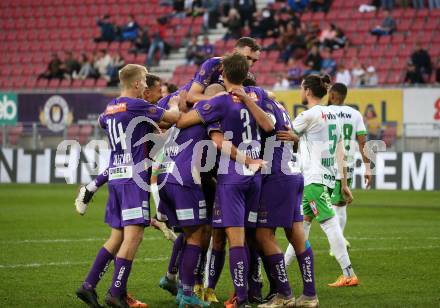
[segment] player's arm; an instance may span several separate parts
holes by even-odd
[[[271,132],[275,129],[274,122],[271,117],[258,106],[255,102],[253,98],[246,94],[243,88],[238,89],[233,89],[232,94],[240,98],[240,100],[244,103],[251,113],[255,119],[258,125],[266,132]]]
[[[224,101],[225,95],[220,95],[222,96],[217,96],[207,101],[203,101],[199,102],[194,106],[192,110],[182,115],[180,119],[176,125],[179,128],[184,128],[203,123],[204,124],[210,124],[218,122],[224,117],[225,109],[225,105]]]
[[[187,98],[188,102],[189,102],[193,104],[199,101],[203,100],[207,100],[211,98],[210,96],[204,94],[204,86],[197,82],[193,82],[189,91],[188,92],[188,96]]]
[[[177,95],[172,97],[169,101],[168,106],[169,104],[169,109],[165,111],[161,122],[163,121],[168,123],[171,124],[177,123],[177,122],[180,118],[181,115],[180,108],[181,105],[186,104],[187,94],[184,90]]]
[[[371,166],[371,162],[369,158],[366,155],[364,151],[366,142],[366,135],[364,134],[360,134],[356,136],[359,147],[360,152],[362,156],[362,159],[364,163],[365,167],[365,171],[364,178],[366,185],[367,189],[369,189],[371,185],[372,177]]]
[[[299,142],[299,136],[295,134],[295,133],[289,126],[285,125],[286,130],[278,131],[276,132],[276,136],[277,140],[287,142],[295,142],[295,143]]]
[[[215,131],[211,131],[210,136],[216,147],[225,154],[230,156],[231,159],[246,166],[248,168],[254,171],[256,171],[260,169],[267,163],[260,159],[255,160],[240,151],[233,145],[231,141],[225,139],[223,132],[217,130],[213,130]]]
[[[193,81],[194,80],[188,93],[187,101],[193,104],[199,101],[203,100],[207,100],[212,97],[204,94],[205,86],[211,83],[210,77],[212,74],[213,68],[213,64],[214,64],[212,59],[207,59],[201,66],[199,70],[194,77]]]
[[[203,123],[201,117],[200,119],[199,113],[195,110],[194,109],[186,113],[182,114],[179,120],[177,121],[176,126],[177,127],[183,129],[181,128],[186,128],[192,126],[202,123]]]
[[[345,163],[345,154],[344,145],[342,139],[340,139],[337,145],[336,150],[336,155],[337,167],[341,175],[341,190],[345,200],[349,205],[353,200],[353,197],[350,189],[348,185],[347,172],[347,167]]]

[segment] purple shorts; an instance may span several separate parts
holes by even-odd
[[[257,213],[260,196],[261,184],[261,176],[255,176],[249,183],[241,184],[217,184],[215,200],[213,211],[212,225],[214,228],[237,227],[248,227],[255,228],[257,220]]]
[[[201,189],[197,189],[179,185],[180,184],[167,183],[159,190],[160,200],[159,207],[158,209],[162,215],[165,215],[170,226],[186,227],[207,224],[210,222],[210,211],[206,204],[204,195]]]
[[[111,228],[122,228],[128,225],[141,225],[148,226],[150,222],[149,197],[149,193],[138,187],[136,183],[124,184],[112,184],[111,181],[108,185],[109,194],[106,208],[105,221]]]
[[[298,174],[296,175],[270,175],[263,178],[261,193],[260,204],[258,211],[258,220],[257,227],[261,227],[276,228],[276,227],[291,228],[294,222],[303,222],[302,203],[302,199],[304,187],[304,179],[302,174]]]

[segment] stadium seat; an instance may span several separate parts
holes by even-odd
[[[92,125],[84,125],[80,127],[79,134],[79,143],[82,145],[86,144],[86,141],[87,143],[89,137],[93,131],[93,129]]]

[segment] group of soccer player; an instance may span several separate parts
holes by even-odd
[[[129,64],[120,70],[121,95],[110,102],[99,118],[99,124],[106,131],[111,149],[109,167],[88,185],[81,187],[75,203],[78,213],[84,214],[93,195],[107,181],[109,194],[104,221],[111,227],[111,235],[100,250],[88,275],[75,294],[91,307],[101,307],[95,289],[113,259],[114,263],[113,280],[104,302],[111,307],[148,307],[127,293],[127,283],[133,261],[143,236],[144,228],[150,224],[160,229],[174,242],[167,272],[159,286],[176,296],[178,307],[207,307],[212,302],[218,302],[215,291],[225,260],[227,242],[229,246],[229,268],[235,293],[224,303],[226,307],[246,307],[255,302],[260,308],[289,307],[318,307],[319,303],[315,288],[314,257],[308,238],[312,220],[316,218],[329,241],[331,253],[341,266],[342,274],[330,287],[358,286],[358,282],[347,251],[349,244],[342,234],[346,219],[346,207],[353,199],[350,189],[356,145],[363,152],[366,131],[360,113],[354,109],[343,105],[348,89],[342,84],[332,84],[328,76],[309,75],[301,83],[301,100],[309,108],[292,121],[286,109],[274,99],[272,94],[255,85],[255,80],[249,69],[259,59],[260,47],[253,38],[243,37],[237,41],[233,53],[208,59],[188,84],[166,97],[160,97],[160,78],[148,73],[144,66]],[[285,268],[296,257],[304,286],[302,294],[295,300]],[[276,228],[283,228],[289,247],[284,255],[276,239]],[[264,266],[270,285],[269,294],[263,299],[260,263]],[[158,216],[150,219],[150,190],[153,195]],[[328,94],[328,106],[322,106],[322,98]],[[372,177],[366,172],[366,181],[368,186]],[[178,237],[168,227],[180,232]],[[362,154],[367,166],[368,158]]]

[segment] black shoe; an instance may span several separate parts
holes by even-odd
[[[95,290],[93,289],[89,290],[84,288],[82,285],[81,287],[77,289],[76,293],[77,297],[85,303],[90,307],[95,308],[103,308],[103,306],[99,304],[97,295]]]
[[[277,293],[277,292],[271,290],[268,294],[263,300],[263,303],[266,303],[270,301]]]
[[[125,297],[115,297],[110,294],[110,292],[106,294],[105,303],[109,306],[115,308],[130,308],[127,302]]]
[[[95,193],[86,189],[88,188],[85,188],[85,192],[83,200],[84,203],[87,204],[90,202],[94,194]]]
[[[261,304],[263,303],[263,299],[261,294],[259,295],[249,295],[248,297],[249,303],[254,304]]]

